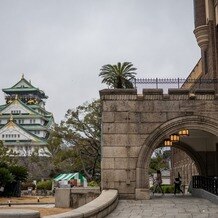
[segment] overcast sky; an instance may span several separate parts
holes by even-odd
[[[114,64],[120,61],[131,61],[137,69],[137,78],[167,78],[187,77],[200,57],[200,50],[196,42],[193,32],[194,27],[193,8],[193,0],[64,0],[0,0],[0,71],[1,75],[0,84],[0,89],[10,87],[19,81],[23,72],[27,80],[31,80],[33,85],[43,90],[49,97],[46,103],[46,110],[53,112],[56,122],[61,122],[68,108],[74,108],[86,101],[91,101],[99,97],[99,90],[106,87],[98,76],[101,66],[105,64]],[[3,92],[0,96],[1,105],[5,103]]]

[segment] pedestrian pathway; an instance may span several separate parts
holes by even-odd
[[[205,217],[214,218],[218,218],[218,205],[214,204],[209,201],[205,199],[197,198],[193,197],[190,195],[178,195],[176,196],[168,194],[162,196],[158,195],[152,196],[151,200],[119,200],[119,203],[117,207],[111,214],[106,217],[109,218],[115,218],[113,217],[122,218],[148,218],[153,217],[174,218],[194,218],[192,217],[201,218],[207,218]]]

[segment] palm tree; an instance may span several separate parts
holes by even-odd
[[[116,88],[133,88],[133,84],[132,81],[134,80],[136,73],[137,68],[134,68],[132,63],[130,62],[124,62],[122,63],[118,62],[117,65],[113,65],[109,64],[102,66],[101,71],[99,75],[100,76],[103,78],[102,83],[105,83],[111,87]]]

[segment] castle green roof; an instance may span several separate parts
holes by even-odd
[[[28,93],[36,93],[42,98],[48,98],[43,91],[38,88],[35,87],[22,76],[22,77],[16,84],[9,88],[6,88],[2,89],[3,92],[7,94],[11,94]]]

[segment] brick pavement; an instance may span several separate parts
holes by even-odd
[[[111,214],[106,217],[109,218],[115,218],[113,217],[122,218],[148,218],[152,217],[175,218],[194,218],[192,217],[204,218],[208,217],[213,218],[218,218],[218,205],[214,204],[209,201],[205,199],[197,198],[193,197],[190,195],[178,195],[176,196],[167,194],[163,196],[156,195],[150,200],[120,200],[117,207]]]

